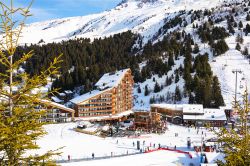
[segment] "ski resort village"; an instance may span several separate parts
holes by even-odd
[[[57,0],[52,2],[37,0],[30,4],[23,0],[0,1],[0,111],[0,166],[36,165],[41,166],[59,165],[66,166],[175,166],[250,166],[250,160],[250,16],[250,0],[123,0],[105,1],[97,0],[89,2],[84,0],[70,1]],[[81,14],[83,9],[90,13],[77,16],[79,7]]]

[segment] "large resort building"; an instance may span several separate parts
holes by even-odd
[[[133,101],[133,87],[134,81],[130,69],[125,69],[115,72],[107,73],[103,75],[100,79],[95,85],[95,90],[82,95],[70,100],[73,104],[76,111],[76,117],[80,117],[81,119],[90,120],[113,120],[117,119],[121,120],[125,117],[132,113]]]

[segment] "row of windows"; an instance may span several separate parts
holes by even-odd
[[[98,107],[96,108],[85,108],[79,109],[79,111],[86,112],[91,111],[95,111],[106,110],[110,110],[113,108],[111,107]]]
[[[98,116],[105,115],[109,115],[112,113],[108,112],[95,112],[93,113],[82,113],[78,115],[81,116]]]
[[[99,99],[93,99],[89,101],[91,102],[102,102],[111,101],[113,99],[109,98],[103,98]]]
[[[90,107],[103,106],[111,106],[111,104],[109,103],[101,103],[99,104],[85,104],[81,106],[84,107]]]

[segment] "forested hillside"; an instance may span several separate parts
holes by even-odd
[[[131,68],[134,76],[135,83],[134,94],[134,99],[135,109],[149,109],[149,103],[198,103],[202,104],[206,107],[216,107],[224,105],[224,100],[228,95],[232,96],[234,85],[227,85],[226,82],[232,74],[232,68],[225,69],[228,62],[216,62],[216,59],[230,55],[228,59],[232,65],[236,64],[236,60],[231,62],[233,54],[237,56],[235,60],[241,56],[244,60],[244,65],[249,55],[248,50],[249,45],[250,21],[250,4],[247,0],[239,3],[230,2],[223,4],[215,8],[199,10],[181,10],[177,12],[167,14],[160,22],[156,30],[154,25],[154,35],[149,36],[143,36],[139,33],[135,33],[128,31],[111,36],[92,40],[87,38],[79,38],[53,43],[45,44],[42,40],[37,44],[25,45],[17,49],[17,55],[23,51],[34,50],[35,56],[29,61],[23,64],[23,68],[32,75],[38,73],[43,68],[47,66],[52,58],[58,54],[63,53],[63,61],[59,76],[54,76],[54,82],[52,88],[61,88],[61,91],[69,89],[74,90],[75,94],[81,94],[87,92],[92,89],[95,83],[104,73],[126,68]],[[216,64],[227,63],[222,66]],[[149,4],[158,6],[158,3]],[[131,2],[122,2],[126,4]],[[227,79],[225,75],[229,76]]]

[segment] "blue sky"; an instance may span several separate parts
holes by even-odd
[[[51,19],[75,16],[81,16],[100,12],[115,7],[118,3],[122,1],[123,0],[34,0],[31,10],[31,13],[34,15],[28,19],[27,22],[29,23]],[[16,6],[27,6],[29,1],[30,2],[32,1],[30,0],[14,0],[15,7]],[[4,0],[2,1],[8,2],[11,0]]]

